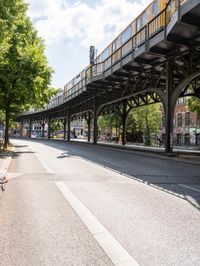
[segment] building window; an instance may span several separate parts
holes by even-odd
[[[185,115],[185,126],[190,126],[191,119],[190,114],[188,111]]]
[[[182,103],[182,99],[184,98],[179,98],[178,97],[177,104],[181,104]]]
[[[153,16],[156,16],[158,13],[158,3],[156,0],[153,4]]]
[[[199,145],[200,145],[200,133],[196,134],[196,144]]]
[[[185,144],[188,145],[190,144],[190,135],[189,134],[185,134]]]
[[[186,102],[185,98],[184,97],[180,97],[179,99],[178,97],[177,104],[182,104]]]
[[[182,113],[179,113],[177,116],[177,126],[180,127],[182,126]]]

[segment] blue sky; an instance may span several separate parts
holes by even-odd
[[[28,15],[31,17],[35,27],[38,31],[39,36],[44,39],[46,47],[46,55],[50,65],[54,70],[52,85],[55,87],[61,88],[89,64],[89,46],[94,45],[99,52],[107,46],[135,17],[139,15],[142,11],[152,0],[99,0],[95,1],[89,0],[76,1],[72,0],[25,0],[29,5]]]

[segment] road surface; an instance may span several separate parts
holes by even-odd
[[[83,144],[69,143],[59,141],[13,140],[15,147],[15,155],[10,165],[8,176],[9,181],[4,192],[0,198],[0,265],[7,266],[43,265],[47,266],[52,265],[81,265],[127,265],[143,265],[148,266],[167,265],[196,266],[200,264],[200,165],[191,164],[171,159],[158,157],[131,152],[115,150],[111,148]]]

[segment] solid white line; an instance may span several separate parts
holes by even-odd
[[[50,167],[41,157],[33,148],[34,147],[30,146],[28,147],[30,148],[32,152],[34,152],[37,158],[40,162],[44,168],[47,173],[53,173],[53,171]]]
[[[68,188],[64,182],[59,181],[54,183],[56,184],[56,185],[70,204],[74,210],[89,230],[93,236],[99,244],[103,249],[109,258],[110,258],[114,265],[123,266],[137,266],[139,265],[131,256],[120,244],[106,229],[97,219],[86,207]]]
[[[44,168],[47,173],[53,173],[53,171],[46,162],[42,159],[38,153],[35,153],[36,156]]]
[[[199,192],[200,192],[200,189],[197,189],[186,185],[180,184],[178,185],[181,186],[194,191]]]

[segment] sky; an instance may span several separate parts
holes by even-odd
[[[29,6],[27,15],[31,18],[34,26],[37,30],[40,37],[44,40],[46,48],[45,52],[50,66],[53,68],[54,72],[52,79],[52,86],[58,88],[62,88],[89,64],[89,49],[90,45],[94,45],[99,54],[124,28],[139,15],[152,0],[78,0],[24,0]]]

